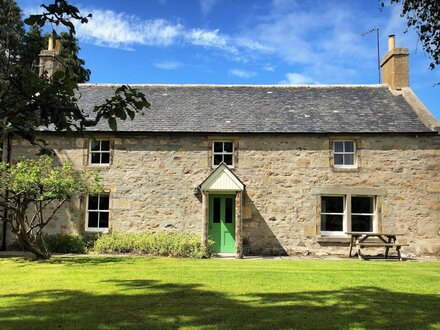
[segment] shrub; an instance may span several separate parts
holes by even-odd
[[[158,233],[114,233],[101,236],[96,240],[94,250],[99,253],[126,253],[143,254],[159,256],[165,256],[189,258],[209,258],[212,254],[212,242],[209,242],[208,247],[203,246],[201,239],[198,235],[178,233],[168,233],[160,232]]]
[[[87,252],[86,243],[82,235],[64,234],[44,234],[38,242],[39,247],[44,250],[47,249],[51,253],[78,253],[82,254]]]

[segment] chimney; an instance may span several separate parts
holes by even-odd
[[[400,90],[404,87],[409,87],[409,52],[408,48],[395,48],[395,35],[390,35],[388,41],[388,51],[383,58],[381,62],[382,78],[382,83],[388,84],[392,90]]]
[[[55,72],[60,71],[64,71],[64,62],[60,55],[60,41],[56,40],[54,49],[54,40],[53,36],[50,36],[48,42],[48,50],[42,50],[39,55],[39,76],[46,74],[48,78],[52,77]]]

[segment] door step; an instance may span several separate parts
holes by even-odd
[[[235,256],[235,253],[216,253],[216,255],[215,256],[219,258],[235,258],[236,254]]]

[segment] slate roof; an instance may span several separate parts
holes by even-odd
[[[142,115],[137,115],[134,121],[128,120],[118,123],[118,132],[194,132],[217,133],[410,133],[433,132],[424,125],[401,95],[393,95],[386,85],[340,86],[284,86],[198,85],[132,85],[145,94],[152,106]],[[91,113],[94,106],[102,103],[112,95],[117,85],[82,84],[80,88],[80,107]],[[89,131],[110,131],[106,122],[102,121],[95,127],[86,128]]]

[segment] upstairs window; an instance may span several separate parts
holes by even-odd
[[[213,142],[212,149],[212,165],[213,167],[217,167],[219,165],[223,162],[227,165],[231,167],[235,166],[234,165],[234,146],[233,142],[225,141],[215,141],[217,142]]]
[[[101,194],[99,195],[88,195],[87,207],[86,226],[86,231],[103,232],[107,232],[109,225],[109,194]]]
[[[89,153],[90,159],[89,163],[92,165],[109,165],[110,163],[110,140],[96,140],[92,139],[91,141],[90,139],[90,146]]]
[[[356,167],[356,146],[354,141],[333,141],[333,151],[334,167]]]

